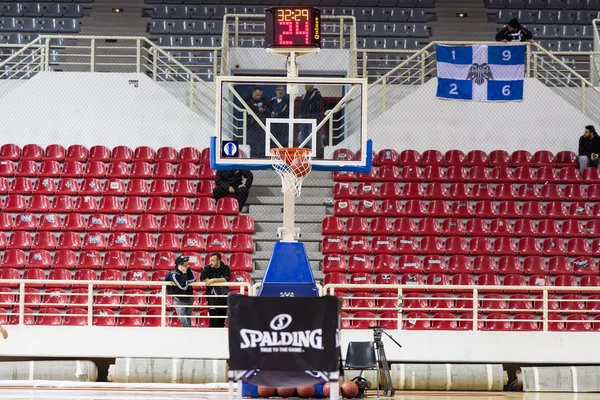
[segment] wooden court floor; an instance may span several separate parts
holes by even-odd
[[[227,394],[223,392],[189,391],[155,391],[133,390],[88,390],[78,389],[64,390],[58,389],[46,390],[24,389],[15,389],[1,388],[0,393],[0,399],[29,400],[37,400],[41,399],[56,400],[162,400],[227,400]],[[600,400],[600,393],[532,393],[510,392],[396,392],[395,400]],[[375,395],[367,397],[374,399]],[[381,399],[390,399],[388,396]]]

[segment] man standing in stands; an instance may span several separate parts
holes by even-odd
[[[597,134],[593,125],[589,125],[585,127],[584,134],[580,137],[579,141],[578,158],[580,173],[583,174],[584,169],[589,166],[598,167],[600,168],[600,162],[599,158],[600,150],[600,139]]]
[[[265,132],[263,128],[255,118],[254,116],[248,114],[247,125],[247,142],[251,147],[251,158],[265,158]],[[247,104],[259,120],[264,124],[267,116],[269,115],[270,109],[270,104],[268,100],[263,97],[263,90],[257,87],[253,89],[251,98],[247,100]]]
[[[241,213],[249,194],[249,190],[252,185],[253,179],[252,171],[236,169],[237,170],[218,170],[216,174],[215,181],[216,186],[213,190],[213,195],[216,201],[226,196],[231,195],[237,199]]]
[[[514,18],[509,21],[508,25],[503,28],[497,33],[495,37],[496,41],[501,41],[505,43],[512,42],[524,42],[529,41],[533,39],[533,35],[529,30],[522,26],[516,18]]]
[[[270,100],[271,107],[270,118],[289,118],[289,97],[285,92],[286,89],[284,85],[279,85],[276,89],[276,96]],[[271,142],[271,148],[285,147],[289,147],[287,138],[288,134],[288,124],[278,123],[280,124],[271,125],[271,132],[273,135],[282,146],[278,146],[273,142]]]
[[[165,275],[165,281],[175,284],[167,287],[167,293],[173,297],[173,304],[182,326],[183,327],[191,327],[191,323],[192,307],[194,302],[192,286],[189,285],[197,280],[188,263],[190,257],[180,256],[175,260],[175,268]]]
[[[300,108],[300,118],[311,119],[315,119],[318,126],[323,112],[323,100],[320,91],[312,85],[305,85],[306,93],[302,96]],[[310,125],[302,124],[300,127],[300,133],[298,136],[297,148],[310,134],[312,129]],[[311,147],[309,142],[302,147]]]
[[[227,314],[227,296],[229,292],[229,288],[225,286],[210,286],[217,283],[226,283],[230,281],[231,277],[230,268],[222,262],[220,253],[212,253],[210,256],[210,264],[203,269],[200,276],[200,280],[207,285],[206,290],[206,294],[208,298],[210,320],[209,327],[224,327]]]

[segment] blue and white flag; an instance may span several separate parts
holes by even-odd
[[[437,97],[448,99],[483,101],[523,101],[523,90],[525,55],[525,45],[494,45],[452,46],[436,45],[438,82]]]

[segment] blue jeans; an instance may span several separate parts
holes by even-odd
[[[583,174],[584,169],[588,167],[589,166],[594,166],[600,168],[600,163],[596,160],[591,160],[586,156],[578,156],[579,165],[580,173]]]
[[[173,304],[180,321],[182,327],[191,327],[191,321],[192,311],[193,299],[191,298],[183,300],[177,298],[173,298]]]

